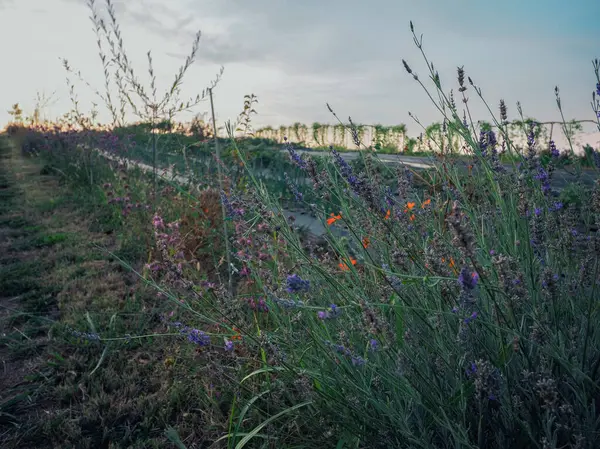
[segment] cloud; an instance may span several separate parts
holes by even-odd
[[[493,110],[501,98],[505,99],[514,118],[516,101],[521,100],[526,114],[542,119],[557,119],[553,93],[554,85],[560,85],[567,119],[589,117],[589,96],[595,82],[589,61],[597,55],[598,30],[593,18],[600,16],[600,3],[595,0],[582,0],[574,6],[561,0],[546,0],[542,9],[534,2],[511,0],[495,3],[470,0],[416,2],[405,0],[301,0],[169,0],[113,1],[127,50],[145,71],[145,51],[152,50],[159,80],[171,81],[174,70],[187,58],[195,32],[203,31],[196,63],[186,77],[185,88],[192,94],[206,86],[221,65],[225,66],[225,74],[219,86],[217,116],[234,117],[239,112],[244,94],[254,92],[260,99],[258,122],[274,125],[293,122],[334,121],[324,105],[329,101],[343,119],[350,115],[359,122],[392,124],[406,121],[413,130],[407,111],[414,113],[426,124],[440,118],[426,93],[404,70],[401,60],[405,58],[429,88],[427,67],[413,41],[408,22],[413,19],[418,35],[422,34],[425,51],[441,75],[445,91],[456,86],[456,67],[460,64],[482,89]],[[49,34],[44,42],[29,38],[31,51],[44,60],[63,55],[92,76],[99,62],[93,52],[94,38],[86,21],[85,0],[61,0],[48,7],[50,20],[37,13],[37,28]],[[487,118],[486,109],[470,89],[470,104],[476,115]],[[29,17],[34,0],[12,2],[23,17]],[[43,82],[50,86],[64,78],[59,69],[44,76]],[[35,65],[24,60],[29,79],[34,80]],[[81,17],[74,31],[67,31],[67,24],[74,17]],[[4,36],[9,36],[10,21],[4,20]],[[96,0],[99,11],[104,14],[104,0]]]

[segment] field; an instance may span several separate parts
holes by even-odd
[[[186,70],[162,103],[153,103],[145,87],[128,77],[120,79],[112,95],[140,113],[137,122],[126,122],[115,105],[107,101],[114,123],[101,124],[76,109],[52,122],[26,116],[13,106],[14,118],[0,137],[0,379],[0,447],[5,448],[397,448],[597,448],[600,443],[600,179],[600,149],[588,146],[581,157],[540,137],[535,121],[519,119],[526,146],[515,145],[503,101],[492,128],[462,117],[425,56],[431,87],[445,114],[437,153],[385,155],[367,148],[350,153],[347,148],[322,148],[317,151],[252,135],[250,128],[254,98],[248,95],[237,124],[227,123],[227,137],[215,137],[213,123],[178,124],[172,117],[197,103],[180,104],[174,93]],[[595,60],[592,112],[600,131],[600,61]],[[461,154],[443,143],[458,137],[466,143]],[[362,146],[355,123],[340,124]],[[459,92],[477,88],[467,85],[461,68],[457,77]],[[217,81],[201,96],[212,103]],[[128,73],[127,58],[117,58],[121,72]],[[406,62],[407,75],[417,77]]]

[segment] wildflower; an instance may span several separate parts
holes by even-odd
[[[405,211],[406,212],[413,209],[416,203],[412,202],[408,202]]]
[[[163,229],[164,227],[164,222],[162,218],[157,214],[155,214],[153,218],[153,225],[155,229]]]
[[[337,216],[333,213],[331,213],[330,216],[331,217],[327,219],[327,224],[330,225],[336,222],[337,221],[342,219],[341,213],[340,212]]]
[[[229,352],[233,351],[234,347],[234,343],[230,340],[225,339],[224,349]]]
[[[353,366],[360,366],[365,365],[366,361],[363,357],[353,354],[351,350],[339,344],[334,344],[327,340],[325,340],[324,343],[326,346],[332,348],[336,352],[350,358],[351,362]]]
[[[352,356],[351,359],[352,365],[355,366],[361,366],[365,364],[366,362],[366,360],[360,356]]]
[[[479,278],[476,272],[470,272],[464,267],[459,274],[458,281],[460,285],[463,290],[473,290],[476,286]]]
[[[365,249],[369,247],[370,245],[370,241],[369,237],[364,237],[362,240],[362,244]]]
[[[600,82],[596,84],[596,93],[599,97],[600,96]]]
[[[233,327],[232,330],[237,333],[235,335],[231,337],[231,340],[242,340],[241,332],[240,331],[237,327]]]
[[[482,398],[487,397],[489,400],[496,401],[499,396],[502,379],[500,371],[487,361],[479,359],[478,361],[472,362],[470,367],[467,371],[467,377],[473,380],[475,388],[475,393],[477,397]]]
[[[350,185],[355,192],[358,193],[361,182],[353,172],[352,168],[350,166],[341,156],[335,149],[331,149],[336,164],[340,170],[342,175]]]
[[[421,205],[421,208],[424,209],[425,209],[425,206],[427,206],[431,204],[431,199],[429,199],[425,200]]]
[[[310,281],[304,280],[296,274],[288,276],[286,281],[287,285],[287,289],[286,290],[290,293],[296,293],[305,292],[310,289]]]
[[[391,214],[391,210],[388,209],[384,218],[386,220],[388,220],[390,218]]]
[[[292,162],[302,169],[307,169],[307,164],[295,150],[292,145],[288,141],[287,137],[284,137],[285,145],[286,149],[287,149],[291,159],[292,159]]]
[[[476,373],[477,373],[477,365],[475,362],[471,362],[470,366],[467,368],[465,372],[468,378],[469,378]]]
[[[269,312],[269,310],[268,306],[263,298],[259,298],[256,300],[253,298],[247,298],[243,300],[245,300],[250,308],[251,309],[255,311],[267,313]]]
[[[369,342],[369,350],[371,351],[375,351],[378,349],[379,345],[376,339],[370,339]]]
[[[349,271],[350,269],[348,265],[346,263],[342,262],[337,265],[343,270],[341,271]],[[351,258],[350,257],[350,262],[352,265],[356,265],[357,261],[355,259]]]
[[[487,156],[488,149],[493,150],[497,143],[496,137],[494,132],[490,130],[485,132],[483,129],[480,133],[480,137],[479,146],[483,157]]]
[[[341,313],[341,311],[335,304],[331,304],[329,309],[325,311],[321,311],[317,312],[317,317],[322,320],[329,319],[333,319],[338,317]]]
[[[470,316],[464,319],[464,323],[467,324],[474,320],[478,317],[478,313],[477,312],[473,312]]]
[[[226,210],[229,217],[231,217],[235,215],[235,211],[229,200],[227,196],[223,190],[220,191],[221,201]]]
[[[330,307],[330,316],[335,317],[339,316],[341,313],[340,309],[334,304],[331,304]]]
[[[550,175],[544,168],[540,166],[538,169],[538,174],[534,177],[541,182],[542,186],[542,190],[545,195],[549,194],[551,190],[550,183]]]
[[[395,203],[394,196],[393,198],[393,193],[391,187],[387,186],[385,190],[385,198],[386,202],[389,207],[393,207]]]
[[[210,337],[203,332],[197,329],[190,329],[192,330],[187,330],[187,336],[189,341],[196,344],[200,346],[205,346],[209,344],[210,344]]]
[[[555,142],[552,140],[551,139],[549,145],[551,157],[556,158],[557,158],[560,156],[560,152],[559,151],[556,147]]]
[[[297,185],[294,183],[292,181],[287,174],[288,173],[284,173],[285,180],[288,187],[294,196],[296,201],[300,203],[303,199],[303,193],[299,191]]]

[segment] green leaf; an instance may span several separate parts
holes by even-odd
[[[235,447],[235,449],[241,449],[255,436],[260,432],[260,430],[273,421],[286,414],[290,412],[298,409],[307,405],[312,404],[313,401],[307,401],[289,408],[269,418],[262,423],[256,427],[243,438]]]

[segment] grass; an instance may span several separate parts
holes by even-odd
[[[113,232],[123,233],[122,225],[116,225],[109,205],[89,204],[93,197],[60,185],[55,175],[41,175],[42,161],[22,158],[3,136],[1,143],[3,193],[0,232],[3,237],[0,264],[1,351],[3,376],[0,382],[0,445],[7,448],[100,447],[161,448],[168,444],[164,431],[170,425],[176,425],[182,435],[202,440],[223,426],[224,418],[198,412],[204,402],[213,400],[201,385],[202,373],[194,373],[192,362],[196,356],[182,351],[172,338],[153,336],[100,344],[73,336],[73,329],[92,333],[92,326],[109,332],[102,337],[161,334],[160,313],[168,312],[169,307],[119,264],[109,252],[127,254],[132,244],[115,238]],[[67,229],[53,218],[59,215],[68,219]]]

